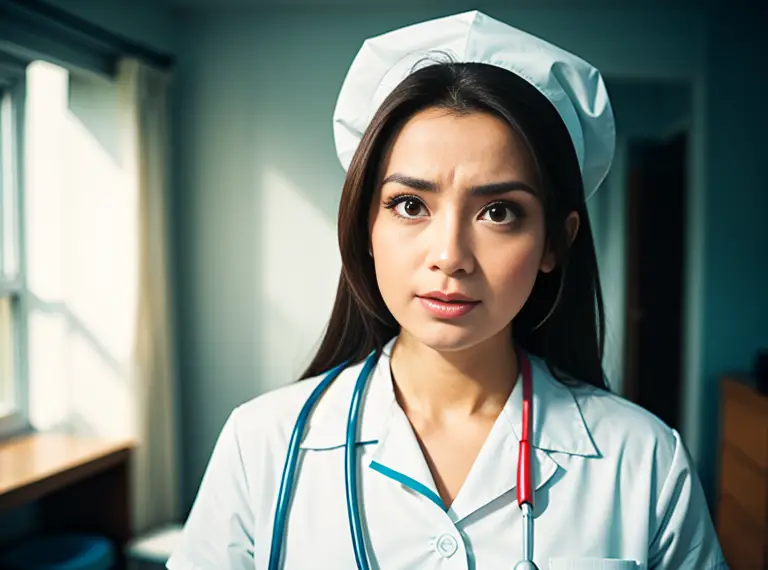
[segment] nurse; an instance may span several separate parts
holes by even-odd
[[[678,433],[647,412],[609,391],[602,371],[603,311],[598,272],[586,201],[607,175],[614,149],[614,121],[603,80],[596,68],[559,48],[475,11],[413,25],[366,41],[349,70],[336,104],[334,132],[338,154],[346,173],[339,210],[339,239],[343,268],[327,332],[303,379],[238,406],[223,426],[177,549],[168,563],[169,570],[335,569],[430,570],[511,569],[523,558],[543,569],[622,569],[709,570],[726,568],[698,479]]]

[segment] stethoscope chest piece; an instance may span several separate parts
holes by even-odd
[[[514,566],[514,570],[539,570],[535,563],[531,561],[527,560],[521,560]]]

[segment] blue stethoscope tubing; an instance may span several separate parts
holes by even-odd
[[[368,356],[356,381],[350,404],[347,423],[345,454],[345,486],[348,517],[356,562],[358,570],[370,570],[365,543],[365,532],[359,511],[358,482],[357,439],[359,428],[360,406],[367,382],[380,356],[380,351],[375,351]],[[321,395],[347,366],[348,362],[343,362],[329,371],[312,392],[302,408],[295,424],[289,444],[277,499],[272,535],[268,570],[280,570],[281,558],[287,520],[298,467],[300,446],[310,415]],[[524,512],[524,529],[524,557],[515,565],[515,569],[537,570],[532,560],[531,535],[531,501],[520,505]],[[532,404],[530,394],[530,364],[524,354],[521,362],[524,373],[524,401],[532,415]],[[521,469],[518,465],[518,476]]]
[[[287,518],[290,507],[291,494],[294,487],[301,441],[310,415],[320,397],[329,386],[347,366],[347,361],[330,370],[310,395],[300,412],[293,430],[287,453],[279,490],[274,521],[268,570],[280,570],[281,556]],[[379,352],[373,352],[366,360],[356,382],[351,400],[347,423],[345,462],[346,501],[356,562],[359,569],[370,569],[367,555],[361,517],[358,512],[358,497],[356,444],[360,405],[367,381],[379,358]]]

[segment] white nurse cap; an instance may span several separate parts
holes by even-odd
[[[532,84],[553,104],[566,126],[573,142],[581,169],[586,197],[591,196],[605,178],[613,158],[615,143],[615,124],[609,99],[602,77],[597,69],[578,57],[536,37],[521,31],[477,11],[472,11],[409,26],[366,40],[354,60],[343,83],[334,112],[333,125],[337,153],[343,168],[347,170],[362,136],[379,105],[416,67],[444,61],[447,54],[452,61],[463,63],[486,63],[509,70]]]

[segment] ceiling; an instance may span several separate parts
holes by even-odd
[[[199,10],[273,8],[323,8],[394,9],[417,6],[422,7],[437,7],[452,8],[459,7],[466,10],[476,8],[481,10],[502,7],[509,8],[511,4],[516,7],[544,9],[551,8],[582,8],[586,9],[605,8],[613,9],[632,8],[646,8],[653,6],[676,8],[704,8],[719,0],[579,0],[578,4],[570,0],[477,0],[473,2],[465,0],[160,0],[167,5],[176,8]]]

